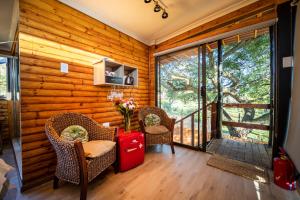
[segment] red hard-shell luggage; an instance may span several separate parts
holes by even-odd
[[[133,168],[143,163],[144,161],[144,136],[142,133],[135,131],[131,131],[131,133],[125,133],[121,130],[120,130],[118,135],[119,155],[119,170],[121,171],[125,171]]]

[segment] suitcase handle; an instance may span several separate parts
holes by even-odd
[[[126,152],[131,152],[137,150],[137,148],[130,148],[132,149],[127,149]]]

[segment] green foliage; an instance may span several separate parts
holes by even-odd
[[[268,33],[254,39],[250,39],[237,43],[228,44],[223,46],[223,60],[222,64],[223,70],[221,81],[221,85],[223,90],[223,103],[242,103],[265,104],[270,103],[270,41]],[[197,49],[193,49],[173,54],[161,58],[160,76],[161,96],[161,106],[170,114],[174,116],[178,119],[193,112],[198,109],[198,54]],[[224,116],[225,120],[234,121],[251,122],[269,124],[269,110],[241,109],[232,109],[229,111],[224,110]],[[216,47],[211,51],[207,51],[206,62],[207,102],[216,101],[217,93],[217,60],[218,52]],[[255,134],[250,131],[249,136]],[[255,133],[262,134],[266,134],[256,131]],[[261,138],[260,136],[254,137]]]
[[[7,88],[7,79],[6,68],[6,64],[0,64],[0,96],[6,96]]]

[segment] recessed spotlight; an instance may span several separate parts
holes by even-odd
[[[161,8],[157,3],[154,8],[154,12],[158,12],[162,9]]]
[[[145,3],[149,3],[153,0],[144,0]]]
[[[164,10],[163,15],[162,13],[162,18],[165,19],[168,17],[168,13]]]

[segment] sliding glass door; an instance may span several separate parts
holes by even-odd
[[[166,55],[158,58],[157,74],[158,82],[157,94],[158,98],[158,106],[165,110],[171,117],[176,118],[176,122],[175,126],[173,139],[175,143],[193,148],[200,149],[204,147],[206,142],[206,137],[203,137],[204,133],[206,135],[207,124],[206,115],[207,117],[206,106],[206,71],[205,73],[206,65],[206,56],[205,55],[206,49],[201,46]]]
[[[235,137],[238,129],[243,134],[242,128],[249,127],[256,130],[251,130],[247,132],[247,136],[252,139],[256,137],[261,141],[270,143],[268,134],[270,113],[268,109],[270,108],[269,102],[270,96],[270,67],[269,36],[268,27],[261,29],[243,33],[221,40],[215,41],[165,55],[157,57],[157,100],[158,106],[165,110],[171,117],[176,118],[176,122],[174,132],[173,142],[186,146],[206,151],[206,145],[210,143],[214,138],[218,139],[229,135]],[[255,122],[259,120],[259,124],[250,125],[244,123]],[[236,112],[231,111],[233,106],[236,106],[239,110]],[[253,110],[258,106],[258,110]],[[244,100],[247,96],[248,100]],[[243,109],[244,113],[240,110]]]
[[[200,101],[199,94],[199,48],[192,48],[159,57],[158,62],[158,106],[165,110],[171,117],[176,118],[176,122],[174,132],[174,142],[189,146],[196,147],[200,145],[199,134],[200,127],[199,118]]]

